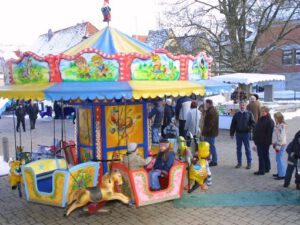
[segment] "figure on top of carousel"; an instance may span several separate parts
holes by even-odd
[[[109,0],[104,0],[103,7],[102,5],[101,11],[103,15],[104,19],[103,18],[103,22],[108,22],[108,24],[111,20],[111,9],[109,5]]]

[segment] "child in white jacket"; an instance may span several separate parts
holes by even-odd
[[[286,147],[286,134],[287,126],[284,121],[284,118],[281,112],[278,112],[274,114],[275,123],[276,123],[275,127],[274,127],[272,139],[273,147],[276,153],[277,170],[277,174],[272,175],[274,176],[276,180],[282,180],[284,179],[286,170],[285,161],[283,157]]]

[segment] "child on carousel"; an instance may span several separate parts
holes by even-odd
[[[137,170],[144,166],[148,165],[151,162],[152,158],[153,157],[149,157],[145,159],[138,155],[137,150],[138,146],[137,143],[132,142],[127,144],[127,154],[124,156],[123,161],[128,167],[131,170]]]
[[[164,139],[161,139],[159,145],[160,151],[157,157],[154,165],[153,168],[149,173],[149,177],[150,189],[154,191],[156,191],[160,189],[159,176],[167,176],[169,172],[169,171],[173,164],[175,159],[175,153],[170,148],[170,144],[168,140]]]

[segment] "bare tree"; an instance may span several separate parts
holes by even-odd
[[[296,29],[300,28],[300,22],[293,22],[300,19],[300,0],[198,0],[177,0],[172,4],[165,0],[163,4],[165,5],[165,16],[164,25],[173,28],[176,34],[180,36],[185,35],[206,34],[201,36],[210,46],[210,53],[215,59],[218,65],[217,67],[238,72],[252,72],[257,70],[267,55],[271,51],[290,33]],[[273,35],[272,40],[265,48],[259,48],[259,43],[261,39],[266,33]],[[276,24],[280,24],[280,30],[275,33],[271,33],[271,27]]]

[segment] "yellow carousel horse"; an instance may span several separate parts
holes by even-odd
[[[208,175],[207,170],[208,165],[207,158],[209,157],[210,153],[209,148],[210,150],[210,146],[208,142],[200,142],[198,145],[198,154],[194,163],[191,164],[189,168],[189,177],[190,181],[195,181],[195,183],[191,190],[188,192],[192,192],[199,187],[199,185],[202,190],[206,190],[207,188],[204,184],[204,182]]]
[[[21,170],[21,165],[23,165],[23,163],[21,161],[17,160],[18,161],[13,161],[9,162],[10,169],[9,174],[9,178],[8,176],[9,183],[12,189],[16,189],[18,185],[23,183],[22,179]]]
[[[89,203],[93,202],[94,203],[104,202],[105,201],[118,200],[124,203],[124,204],[128,204],[130,203],[130,199],[128,197],[121,193],[115,192],[114,187],[115,189],[115,185],[122,185],[123,183],[122,174],[118,171],[116,170],[112,172],[103,176],[102,183],[100,186],[90,187],[83,189],[75,190],[71,192],[68,202],[69,207],[66,214],[64,215],[68,216],[71,212],[80,207],[84,206]]]
[[[204,184],[204,182],[208,175],[207,172],[208,163],[207,160],[210,155],[210,151],[209,150],[210,148],[209,143],[205,142],[200,142],[198,145],[198,151],[197,155],[193,157],[193,155],[190,149],[186,144],[185,140],[183,137],[179,137],[179,154],[181,158],[184,158],[187,163],[189,168],[188,167],[189,173],[188,172],[189,177],[188,178],[190,182],[195,182],[194,186],[190,190],[189,188],[189,184],[184,188],[190,191],[188,192],[190,193],[196,189],[200,186],[202,190],[206,190],[207,188]]]

